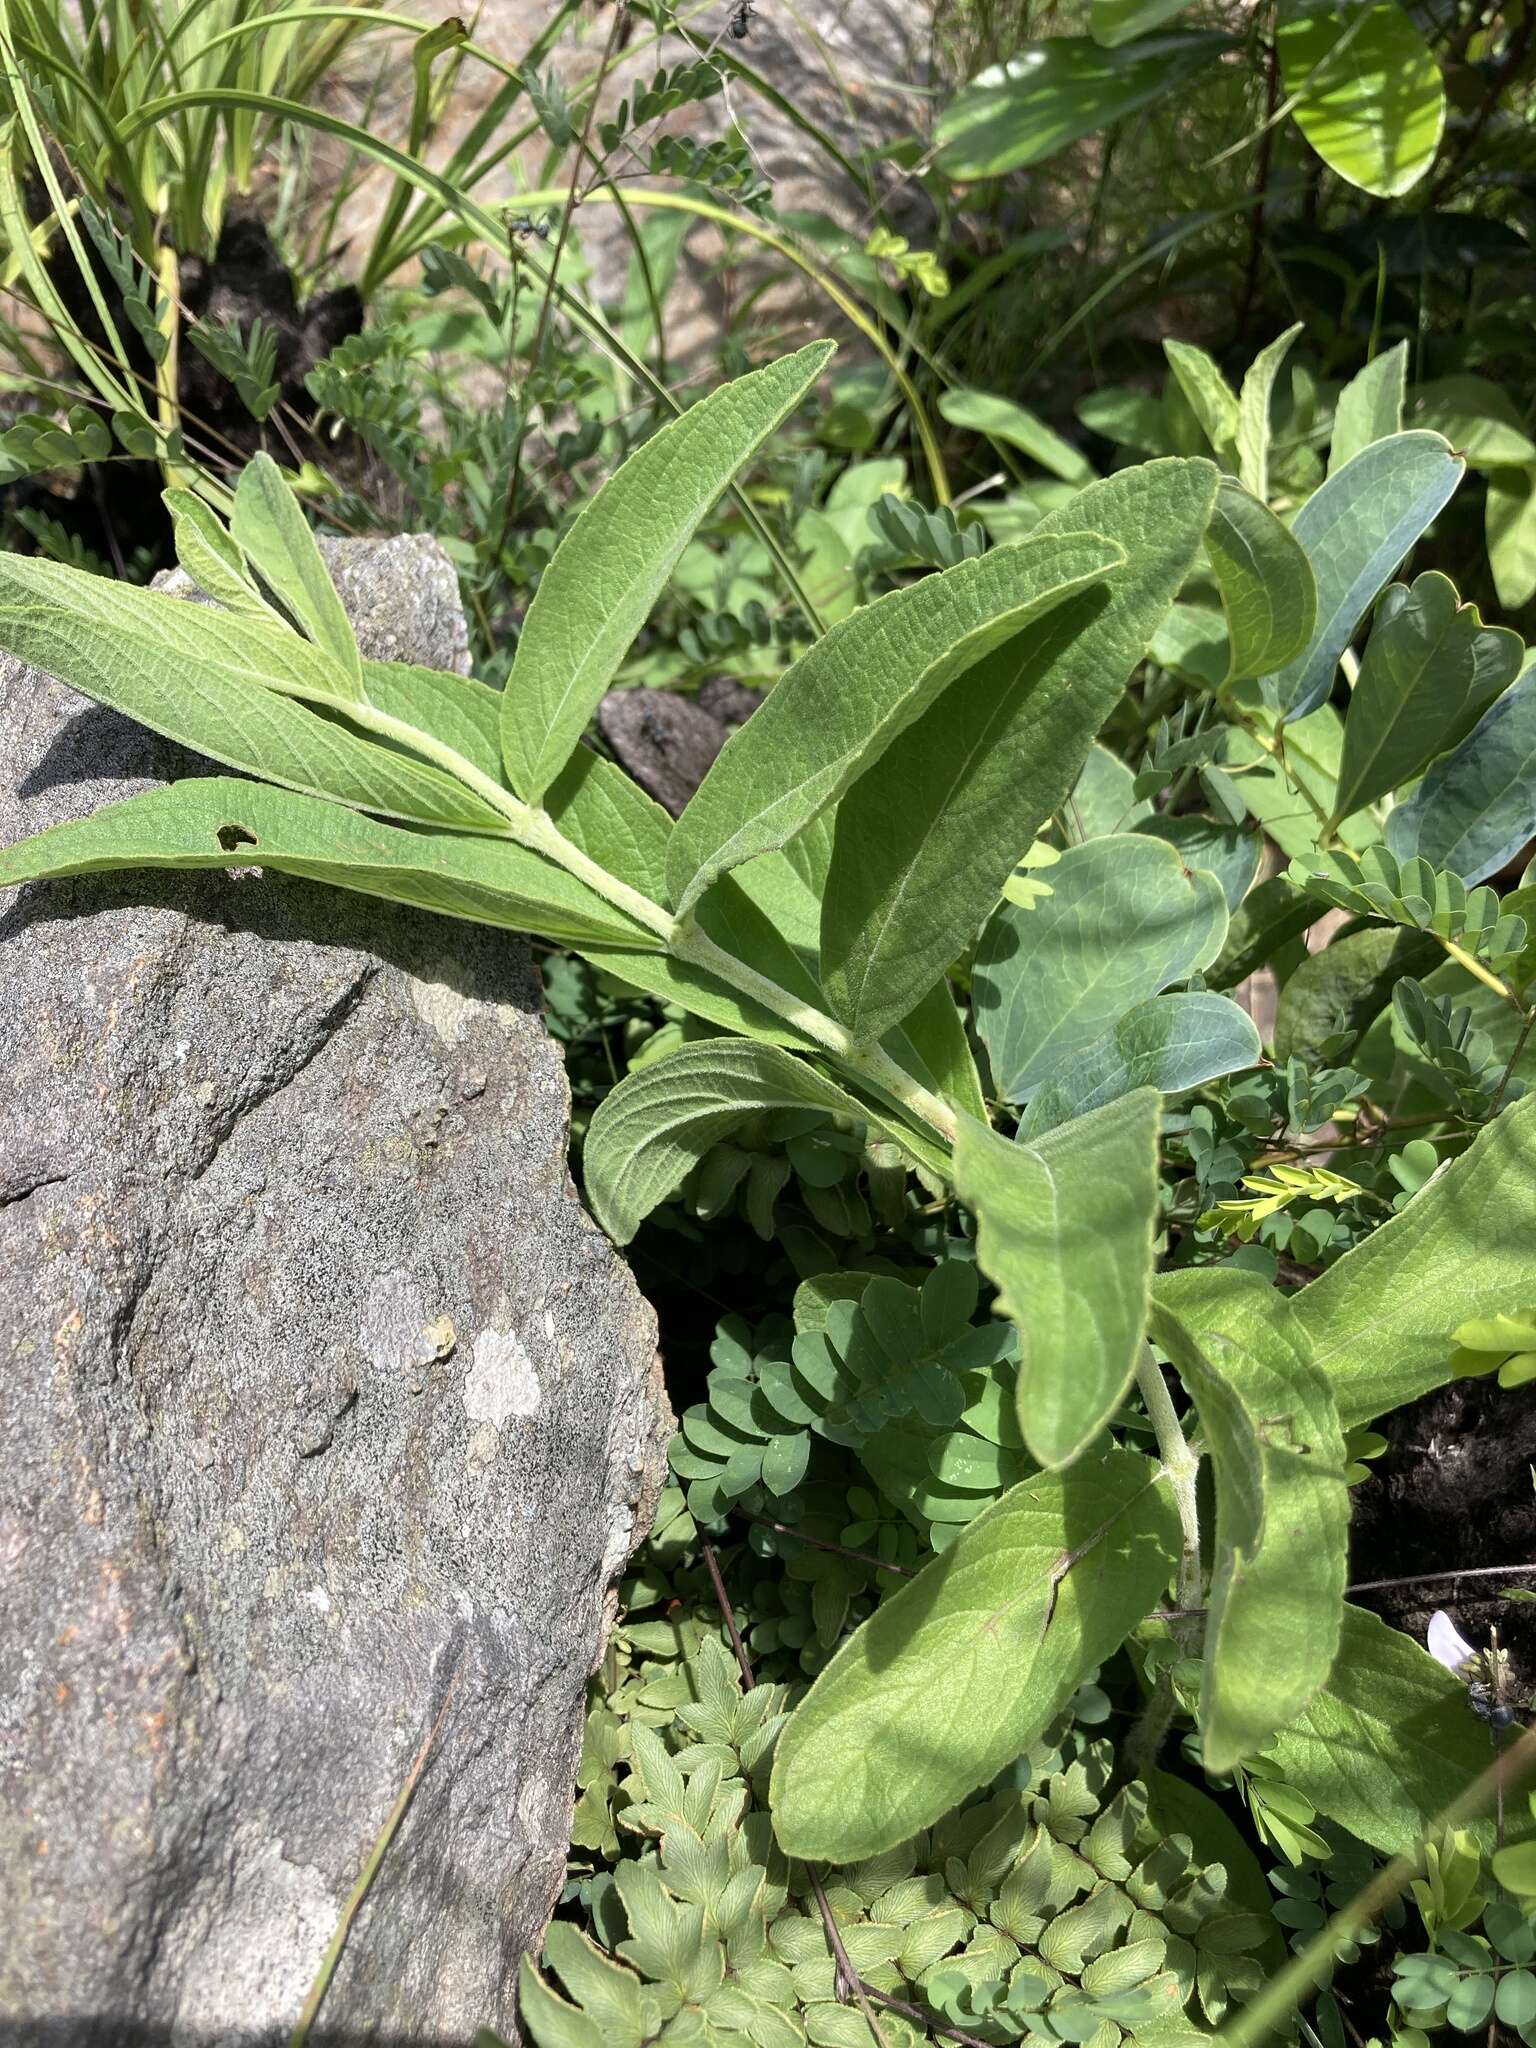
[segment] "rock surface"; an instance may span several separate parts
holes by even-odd
[[[0,904],[0,1059],[9,1082],[0,1111],[0,1559],[0,2042],[256,2048],[286,2042],[340,1913],[424,1745],[436,1730],[416,1794],[348,1940],[311,2043],[468,2043],[483,2023],[513,2038],[516,1961],[538,1939],[562,1875],[585,1682],[602,1641],[611,1587],[660,1483],[668,1418],[655,1369],[654,1324],[625,1267],[578,1206],[566,1170],[568,1092],[527,952],[508,936],[249,871],[236,876],[129,875],[34,887]],[[0,663],[0,842],[205,765],[15,664]],[[441,555],[396,542],[344,570],[367,653],[455,666],[464,645]]]

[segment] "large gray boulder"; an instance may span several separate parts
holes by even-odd
[[[516,1961],[538,1941],[562,1876],[586,1680],[601,1649],[615,1575],[648,1522],[668,1430],[651,1316],[623,1264],[578,1205],[567,1171],[568,1093],[526,948],[508,937],[250,870],[234,877],[139,875],[32,887],[0,906],[0,1688],[0,2041],[60,2048],[130,2041],[188,2048],[285,2042],[374,1843],[435,1728],[413,1801],[352,1930],[311,2040],[466,2044],[481,2023],[513,2036]],[[0,664],[0,842],[204,765],[16,664]],[[465,646],[447,561],[429,543],[338,556],[368,653],[457,667]]]

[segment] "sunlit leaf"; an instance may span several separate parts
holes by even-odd
[[[1066,535],[1033,536],[889,593],[829,630],[781,679],[754,716],[730,738],[679,819],[668,847],[668,877],[678,913],[685,912],[717,875],[787,843],[842,794],[947,685],[1028,625],[1122,564],[1125,550],[1088,530],[1077,529]]]
[[[978,1260],[999,1290],[998,1307],[1019,1329],[1023,1362],[1018,1381],[1019,1418],[1026,1445],[1044,1465],[1066,1466],[1089,1446],[1124,1397],[1137,1361],[1147,1307],[1157,1195],[1159,1096],[1149,1088],[1136,1091],[1034,1139],[1011,1142],[972,1120],[962,1120],[955,1148],[954,1185],[976,1217]]]
[[[779,1738],[770,1793],[776,1837],[787,1854],[845,1862],[876,1854],[929,1825],[1012,1761],[1037,1738],[1089,1670],[1106,1658],[1157,1600],[1169,1576],[1179,1537],[1171,1501],[1150,1460],[1133,1451],[1115,1450],[1070,1472],[1024,1480],[967,1527],[948,1550],[890,1598],[839,1648]]]
[[[1199,1720],[1205,1768],[1222,1774],[1263,1748],[1307,1707],[1327,1678],[1339,1646],[1350,1512],[1342,1430],[1328,1380],[1311,1363],[1284,1299],[1261,1276],[1226,1270],[1168,1275],[1158,1283],[1151,1327],[1199,1408],[1214,1477],[1217,1512],[1213,1573],[1206,1616]]]
[[[1274,389],[1286,356],[1305,325],[1298,321],[1260,352],[1245,375],[1239,396],[1239,414],[1236,435],[1240,481],[1262,505],[1269,502],[1270,411]]]
[[[561,772],[631,643],[643,626],[699,522],[736,472],[790,414],[829,360],[834,345],[820,341],[718,388],[663,427],[629,457],[582,509],[544,572],[522,628],[503,700],[503,747],[512,785],[529,801],[538,799]]]
[[[1041,467],[1067,482],[1084,483],[1093,480],[1094,469],[1083,455],[1026,407],[996,394],[956,387],[941,394],[938,409],[947,420],[1018,448]]]
[[[1488,477],[1485,520],[1489,558],[1500,603],[1511,611],[1526,606],[1536,594],[1536,467],[1519,468],[1495,468]]]
[[[1327,0],[1298,0],[1281,17],[1276,34],[1285,93],[1299,99],[1293,117],[1318,155],[1348,183],[1381,197],[1397,197],[1419,182],[1435,158],[1445,121],[1445,94],[1438,67],[1411,19],[1393,0],[1367,0],[1359,7],[1335,6]]]
[[[958,180],[995,176],[1040,162],[1071,143],[1171,93],[1212,64],[1230,44],[1223,35],[1191,31],[1142,38],[1122,49],[1106,49],[1088,37],[1054,37],[1028,46],[1009,61],[979,74],[941,114],[935,130],[941,170]]]
[[[1370,444],[1399,433],[1403,428],[1408,345],[1405,339],[1374,358],[1345,385],[1336,399],[1328,466],[1330,476]]]
[[[1456,1326],[1469,1318],[1521,1312],[1531,1294],[1531,1246],[1536,1243],[1536,1095],[1512,1104],[1403,1208],[1294,1297],[1294,1310],[1316,1363],[1333,1382],[1344,1427],[1363,1425],[1448,1381]]]
[[[236,487],[229,534],[307,636],[335,662],[335,696],[357,698],[363,694],[361,659],[354,631],[304,515],[275,462],[261,451],[243,469]]]
[[[365,739],[294,700],[297,696],[338,705],[338,689],[351,688],[338,660],[295,632],[251,618],[222,614],[212,626],[207,609],[37,558],[5,553],[0,555],[0,647],[154,731],[227,766],[384,816],[504,833],[505,818],[439,768]]]
[[[594,892],[542,857],[505,839],[395,827],[375,822],[340,804],[232,777],[192,777],[103,808],[82,819],[61,823],[0,852],[0,887],[34,879],[135,868],[188,869],[261,866],[476,922],[543,935],[578,945],[644,945],[648,936]]]

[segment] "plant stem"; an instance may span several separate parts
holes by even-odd
[[[1490,1106],[1490,1116],[1497,1113],[1512,1076],[1527,1043],[1536,1020],[1536,1005],[1527,1010],[1513,1049]]]
[[[437,1714],[418,1751],[399,1794],[367,1858],[358,1879],[346,1901],[289,2040],[289,2048],[306,2048],[311,2027],[328,1989],[352,1927],[405,1816],[457,1690],[463,1666],[461,1661],[447,1688]]]
[[[1188,1443],[1161,1371],[1148,1345],[1143,1344],[1141,1358],[1136,1369],[1136,1383],[1154,1429],[1163,1468],[1169,1479],[1182,1531],[1183,1545],[1177,1581],[1177,1603],[1180,1610],[1198,1608],[1202,1595],[1197,1485],[1200,1456]]]
[[[299,688],[285,692],[328,706],[361,727],[397,741],[441,767],[507,821],[510,838],[543,855],[656,936],[669,956],[701,967],[775,1015],[853,1069],[952,1145],[957,1132],[956,1114],[877,1045],[858,1045],[844,1026],[735,957],[706,936],[690,918],[682,920],[620,880],[567,839],[547,813],[515,796],[444,742],[366,703]]]

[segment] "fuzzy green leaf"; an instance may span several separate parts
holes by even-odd
[[[1372,443],[1394,436],[1403,429],[1407,363],[1409,344],[1405,339],[1375,358],[1343,387],[1336,402],[1330,445],[1328,472],[1330,476]]]
[[[1370,603],[1457,488],[1466,466],[1442,437],[1419,429],[1374,442],[1328,478],[1299,510],[1290,529],[1309,557],[1317,584],[1317,607],[1314,631],[1305,649],[1266,682],[1266,694],[1288,720],[1299,720],[1328,697],[1340,659]]]
[[[1270,411],[1274,388],[1286,356],[1305,325],[1298,321],[1259,353],[1245,375],[1240,393],[1236,440],[1241,484],[1263,505],[1269,501]]]
[[[362,664],[355,633],[305,517],[274,460],[259,452],[242,472],[235,491],[229,530],[232,538],[308,638],[333,661],[336,677],[332,692],[339,697],[359,699],[363,696]]]
[[[1438,1816],[1491,1762],[1487,1727],[1470,1710],[1465,1683],[1449,1672],[1414,1641],[1363,1610],[1346,1604],[1340,1650],[1327,1684],[1306,1713],[1280,1734],[1271,1751],[1286,1780],[1328,1817],[1387,1855],[1415,1855]],[[1506,1826],[1511,1832],[1529,1837],[1533,1822],[1523,1802],[1506,1802]],[[1482,1822],[1476,1830],[1491,1842],[1492,1823]]]
[[[1536,1095],[1511,1105],[1405,1207],[1294,1297],[1294,1311],[1314,1359],[1334,1385],[1344,1427],[1362,1425],[1449,1380],[1455,1327],[1467,1319],[1521,1311],[1531,1294],[1531,1247],[1536,1244]]]
[[[982,933],[972,976],[975,1024],[987,1048],[997,1089],[1010,1102],[1026,1102],[1063,1061],[1100,1038],[1126,1011],[1217,958],[1230,919],[1220,883],[1204,869],[1186,869],[1175,847],[1149,834],[1104,835],[1068,850],[1048,872],[1052,894],[1030,910],[1005,900]]]
[[[832,628],[789,669],[750,720],[731,736],[676,824],[668,849],[668,876],[677,910],[684,913],[717,875],[789,842],[840,796],[951,682],[1037,619],[1124,563],[1125,549],[1095,533],[1075,528],[1068,536],[1030,537],[883,596]]]
[[[1086,1671],[1105,1659],[1159,1598],[1177,1551],[1177,1526],[1168,1492],[1145,1456],[1119,1449],[1071,1472],[1024,1480],[973,1522],[944,1554],[892,1597],[840,1648],[780,1737],[770,1788],[775,1830],[786,1854],[848,1862],[890,1848],[936,1820],[1028,1748],[1068,1698]]]
[[[1157,1286],[1151,1334],[1169,1355],[1200,1411],[1214,1472],[1217,1506],[1214,1570],[1207,1611],[1200,1717],[1205,1768],[1219,1775],[1262,1748],[1307,1707],[1327,1678],[1339,1645],[1350,1511],[1343,1434],[1328,1381],[1309,1361],[1284,1298],[1257,1275],[1229,1271],[1167,1275]]]
[[[225,609],[279,627],[287,624],[260,594],[244,553],[208,505],[189,490],[174,488],[161,493],[172,520],[177,560],[198,589]]]
[[[1302,546],[1270,510],[1230,478],[1223,478],[1212,512],[1205,545],[1219,586],[1228,628],[1230,655],[1226,681],[1267,674],[1283,666],[1310,642],[1316,619],[1317,587],[1311,564]]]
[[[324,796],[383,816],[504,833],[502,816],[441,770],[363,738],[291,700],[300,696],[336,705],[341,666],[327,653],[283,627],[227,614],[214,620],[204,608],[43,560],[0,553],[0,647],[158,733],[225,765],[305,793]]]
[[[1240,402],[1211,356],[1202,348],[1177,340],[1164,340],[1164,352],[1175,379],[1220,465],[1228,472],[1236,471]]]
[[[848,791],[836,814],[833,859],[823,898],[820,953],[823,984],[838,1015],[859,1038],[878,1037],[905,1013],[974,936],[1039,828],[1068,795],[1096,733],[1151,639],[1192,559],[1209,512],[1215,474],[1205,462],[1169,462],[1138,467],[1090,487],[1036,528],[1027,545],[1067,545],[1052,534],[1082,518],[1124,552],[1132,566],[1058,607],[1045,622],[993,652],[948,688]]]
[[[484,924],[539,934],[578,945],[644,943],[638,927],[563,870],[508,840],[394,827],[375,822],[340,804],[229,777],[193,777],[105,807],[86,817],[56,825],[0,852],[0,887],[43,878],[138,868],[268,867]]]
[[[585,505],[544,572],[523,625],[503,701],[503,749],[512,786],[529,802],[537,801],[561,772],[635,637],[639,633],[697,526],[736,472],[795,409],[833,353],[833,344],[820,341],[719,388],[663,427],[629,457]]]
[[[998,1310],[1012,1317],[1020,1333],[1023,1364],[1018,1378],[1019,1422],[1029,1451],[1048,1467],[1066,1466],[1089,1446],[1119,1404],[1134,1373],[1147,1310],[1157,1198],[1159,1097],[1148,1087],[1073,1119],[1035,1140],[1009,1141],[970,1119],[961,1122],[954,1155],[955,1186],[976,1217],[978,1263],[999,1288]]]
[[[699,1158],[746,1119],[767,1109],[813,1109],[867,1123],[872,1119],[859,1103],[798,1059],[774,1047],[711,1038],[630,1073],[600,1104],[589,1129],[583,1156],[587,1192],[594,1213],[617,1243],[627,1243],[652,1209],[679,1184]]]

